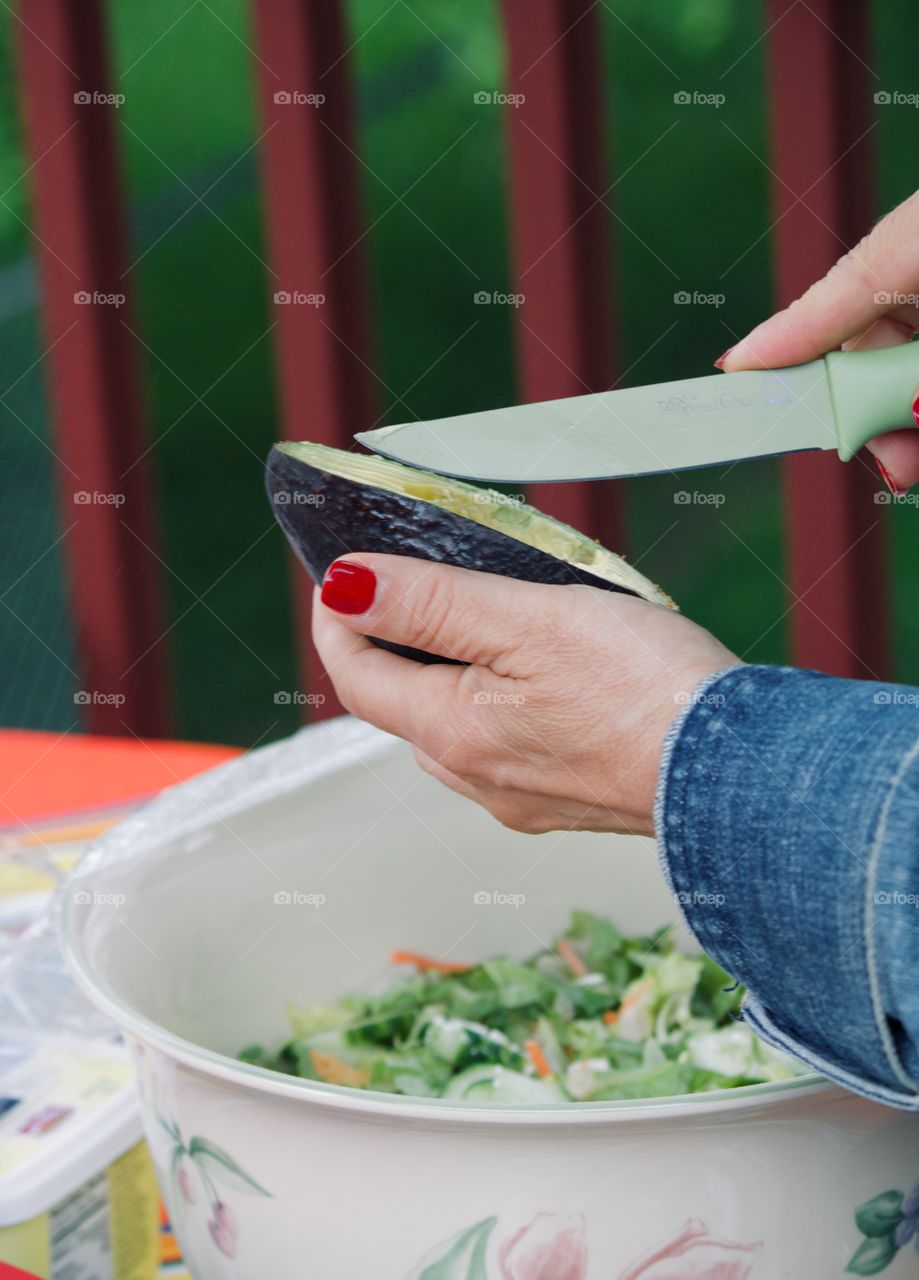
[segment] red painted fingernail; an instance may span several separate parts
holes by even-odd
[[[321,599],[323,604],[337,612],[350,615],[362,614],[368,610],[374,599],[377,581],[374,572],[369,568],[361,564],[347,561],[335,561],[327,571],[321,589]]]
[[[882,478],[892,494],[897,495],[906,493],[907,489],[900,486],[894,481],[887,470],[879,459],[875,459],[875,463]]]
[[[714,363],[714,367],[722,370],[724,363],[734,348],[733,346],[727,349]]]
[[[918,394],[912,405],[912,415],[917,426],[919,426],[919,396]]]

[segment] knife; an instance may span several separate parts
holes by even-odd
[[[810,363],[777,369],[720,374],[384,427],[359,433],[354,438],[382,456],[452,477],[488,483],[536,483],[613,478],[675,471],[801,451],[834,449],[847,462],[871,437],[910,422],[910,407],[919,383],[919,342],[867,351],[833,352]]]

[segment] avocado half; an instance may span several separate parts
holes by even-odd
[[[583,534],[527,504],[495,491],[441,476],[373,455],[339,450],[318,444],[285,442],[273,446],[266,465],[266,488],[275,515],[298,557],[318,584],[332,562],[346,553],[362,551],[410,556],[538,583],[579,584],[630,594],[674,609],[668,596],[620,557]],[[383,647],[422,661],[445,661],[441,658],[377,640]]]

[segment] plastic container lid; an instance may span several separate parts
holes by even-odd
[[[21,1223],[42,1214],[104,1170],[143,1137],[132,1066],[124,1046],[111,1040],[87,1040],[17,1032],[15,1036],[0,1035],[0,1228]]]

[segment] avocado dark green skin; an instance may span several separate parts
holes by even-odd
[[[397,494],[322,471],[274,447],[266,463],[266,489],[274,513],[298,557],[317,584],[321,582],[331,562],[347,553],[360,551],[410,556],[532,582],[559,585],[581,584],[615,592],[634,593],[574,567],[564,561],[499,532],[417,498]],[[446,658],[373,638],[380,647],[426,663],[450,661]]]

